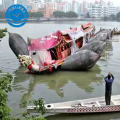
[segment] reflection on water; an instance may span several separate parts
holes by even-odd
[[[28,87],[28,91],[22,96],[30,96],[30,94],[34,91],[34,87],[35,88],[37,84],[45,84],[49,89],[54,90],[57,94],[57,95],[61,97],[61,98],[64,97],[64,92],[62,88],[70,81],[73,83],[75,83],[76,86],[84,90],[89,93],[94,91],[94,89],[91,85],[91,83],[94,83],[100,84],[104,81],[102,81],[102,76],[98,75],[100,76],[96,78],[96,74],[98,74],[100,73],[100,69],[99,69],[98,65],[95,65],[95,66],[92,70],[88,71],[80,71],[82,72],[78,71],[72,72],[62,71],[58,71],[50,74],[38,75],[29,75],[24,73],[20,73],[26,70],[22,67],[18,68],[20,69],[16,71],[15,74],[17,76],[14,81],[15,86],[16,85],[20,83],[24,83],[26,80],[30,80]],[[21,88],[14,86],[13,88],[16,90],[24,89],[21,85]],[[99,80],[99,83],[98,82]]]

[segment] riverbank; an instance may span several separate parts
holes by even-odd
[[[49,22],[50,21],[103,21],[103,22],[105,21],[101,19],[91,18],[40,18],[42,19],[34,18],[30,19],[32,18],[28,19],[28,22],[32,23],[36,23],[37,21],[37,23],[41,22],[45,22],[45,21]],[[0,19],[0,23],[7,23],[6,19]],[[117,21],[113,21],[111,22],[115,22]],[[109,19],[109,21],[110,21],[110,20]]]

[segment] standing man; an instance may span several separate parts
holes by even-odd
[[[112,84],[114,80],[114,76],[109,72],[109,73],[104,79],[106,84],[105,85],[105,99],[106,105],[110,105],[111,97],[112,88]]]
[[[89,34],[87,32],[85,42],[88,43],[89,39]]]

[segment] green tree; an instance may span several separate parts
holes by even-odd
[[[9,118],[10,109],[7,104],[8,95],[7,94],[9,91],[10,93],[12,89],[11,88],[11,82],[13,78],[12,75],[8,74],[10,73],[6,74],[0,73],[0,119],[3,120],[8,120]]]
[[[62,0],[53,0],[56,2],[62,2]]]
[[[104,22],[105,21],[109,20],[109,17],[105,16],[106,17],[103,17]]]
[[[44,2],[51,2],[53,0],[44,0]]]
[[[116,16],[113,14],[112,15],[111,14],[109,18],[111,19],[109,20],[115,21],[116,20]]]
[[[89,12],[87,12],[87,16],[85,17],[90,18],[90,16]]]
[[[79,16],[74,12],[70,11],[65,13],[66,12],[59,11],[55,11],[54,13],[53,11],[53,16],[56,17],[61,18],[65,17],[70,18],[77,18]]]
[[[118,14],[117,12],[116,19],[118,21],[120,21],[120,11]]]
[[[43,13],[39,12],[29,12],[29,17],[32,18],[32,17],[35,18],[39,18],[44,17]]]
[[[70,12],[66,12],[66,17],[69,18],[77,18],[78,16],[75,12],[69,11]]]
[[[0,38],[2,38],[6,35],[7,29],[7,28],[3,29],[0,29]]]
[[[1,11],[0,12],[0,19],[5,19],[5,12]]]
[[[53,16],[58,18],[62,18],[66,16],[65,12],[59,11],[55,11],[54,13],[53,11]]]

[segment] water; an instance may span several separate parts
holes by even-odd
[[[20,113],[21,110],[26,110],[24,109],[20,109],[20,105],[21,101],[26,100],[31,100],[40,98],[44,98],[45,102],[48,103],[57,102],[61,102],[70,100],[83,99],[87,98],[104,96],[104,78],[107,74],[109,72],[113,73],[114,77],[115,75],[115,80],[113,84],[113,90],[112,94],[115,95],[120,94],[120,73],[119,75],[120,67],[120,52],[119,45],[120,47],[120,42],[111,42],[107,45],[102,57],[92,69],[88,71],[81,71],[73,72],[61,71],[55,72],[51,74],[39,75],[31,75],[24,73],[28,70],[25,68],[20,66],[18,60],[9,47],[8,42],[8,34],[7,36],[3,38],[1,43],[0,44],[0,68],[4,72],[9,72],[15,75],[16,76],[12,84],[12,88],[13,90],[9,95],[9,99],[8,103],[9,105],[12,109],[12,114],[16,114]],[[9,33],[10,32],[17,33],[23,36],[24,39],[27,40],[27,37],[34,38],[38,38],[38,37],[47,35],[49,33],[53,32],[57,30],[62,30],[67,29],[71,27],[75,27],[88,22],[42,22],[44,23],[37,24],[31,23],[33,24],[27,24],[24,26],[20,28],[15,28],[11,27],[7,24],[0,23],[0,28],[8,28]],[[107,113],[109,114],[99,114],[81,115],[77,114],[77,115],[60,115],[50,116],[46,118],[49,120],[89,120],[87,119],[94,120],[119,120],[120,118],[120,117],[119,113],[115,113],[111,114]],[[96,27],[97,31],[100,27],[105,28],[114,29],[112,28],[117,27],[120,29],[119,23],[117,22],[92,22]],[[112,39],[119,39],[119,36],[116,36]]]

